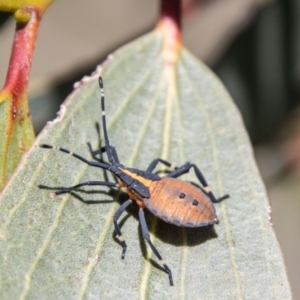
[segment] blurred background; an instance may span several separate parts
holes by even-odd
[[[183,36],[185,45],[193,54],[206,63],[216,72],[228,89],[242,114],[253,145],[257,163],[268,192],[272,208],[272,221],[283,252],[294,299],[300,299],[300,129],[300,0],[183,0]],[[56,0],[47,10],[41,23],[34,55],[29,90],[29,102],[36,133],[40,131],[48,120],[55,118],[60,105],[73,88],[73,83],[90,74],[107,55],[125,43],[149,31],[156,25],[159,9],[159,1],[133,0],[88,1],[72,0],[72,10],[68,0]],[[4,84],[14,32],[15,24],[10,14],[0,12],[0,86]]]

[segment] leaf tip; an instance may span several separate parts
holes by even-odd
[[[163,46],[162,52],[164,60],[167,65],[174,65],[177,61],[178,60],[180,51],[182,47],[181,33],[179,29],[178,25],[174,20],[168,16],[162,16],[160,20],[157,25],[156,30],[157,30],[162,33],[163,43],[164,41]]]

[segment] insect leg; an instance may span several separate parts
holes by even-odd
[[[118,184],[110,182],[100,181],[86,181],[88,182],[84,182],[71,187],[64,188],[55,192],[56,195],[58,195],[62,194],[67,193],[73,190],[83,186],[93,186],[97,185],[102,186],[107,186],[118,187]]]
[[[193,165],[188,162],[185,163],[185,164],[181,166],[176,168],[174,171],[170,172],[167,176],[168,177],[176,178],[184,174],[189,172],[189,171],[192,166]]]
[[[152,243],[150,239],[150,236],[148,228],[146,222],[144,212],[142,208],[140,208],[139,211],[139,217],[142,230],[143,234],[144,237],[147,242],[156,256],[159,260],[168,274],[169,276],[169,280],[171,287],[173,284],[173,280],[171,271],[164,261],[159,253],[155,247]]]
[[[132,204],[133,200],[129,199],[127,201],[122,204],[116,212],[113,218],[114,226],[117,233],[118,238],[120,241],[123,249],[122,252],[121,258],[124,259],[127,246],[124,238],[121,232],[121,230],[117,222],[119,218],[121,215],[130,204]]]
[[[229,195],[225,195],[217,199],[212,192],[206,180],[198,167],[194,164],[188,162],[183,165],[184,166],[179,167],[175,170],[166,176],[169,177],[176,178],[188,172],[192,168],[194,168],[194,171],[198,179],[203,186],[203,189],[204,191],[209,197],[213,203],[217,203],[227,198],[229,198]]]
[[[105,147],[104,146],[97,150],[93,150],[90,142],[87,143],[87,144],[90,152],[93,157],[95,158],[96,155],[100,154],[100,155],[106,151]]]
[[[176,166],[169,162],[160,158],[156,158],[158,159],[155,159],[151,162],[146,171],[148,172],[152,172],[156,167],[158,163],[159,162],[160,162],[165,165],[173,169],[176,169]]]
[[[88,145],[90,152],[95,159],[95,157],[97,154],[101,154],[105,152],[106,151],[106,147],[104,146],[97,150],[95,150],[93,151],[90,143],[88,143]],[[114,162],[120,163],[119,162],[118,156],[116,150],[114,146],[109,145],[110,152],[112,157],[113,157]]]

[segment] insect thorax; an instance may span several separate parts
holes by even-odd
[[[156,181],[162,179],[156,174],[140,170],[131,168],[126,168],[123,166],[113,166],[108,169],[112,172],[117,176],[125,188],[126,188],[130,191],[132,195],[135,195],[135,199],[140,198],[140,199],[145,198],[150,198],[149,186],[153,183],[151,182]]]

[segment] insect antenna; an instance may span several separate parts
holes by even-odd
[[[99,83],[101,94],[101,100],[102,118],[103,128],[105,143],[105,147],[109,162],[112,164],[119,161],[114,158],[117,157],[116,153],[114,153],[115,151],[114,147],[110,146],[109,140],[107,132],[106,120],[105,109],[105,103],[104,88],[103,81],[101,77],[99,77]]]

